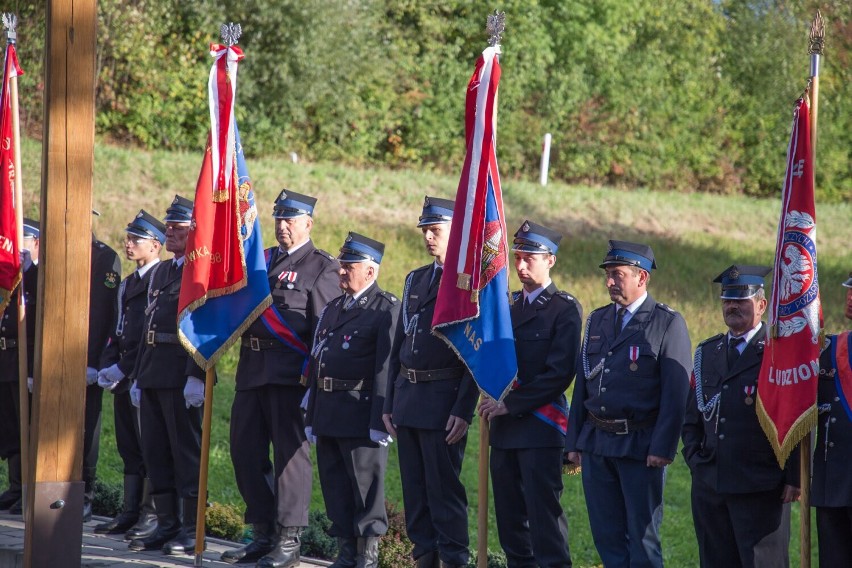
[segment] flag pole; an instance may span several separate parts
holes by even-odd
[[[24,284],[24,275],[22,270],[16,300],[18,304],[18,320],[17,324],[19,396],[21,478],[23,483],[28,479],[29,451],[29,414],[27,336]],[[17,79],[17,75],[9,78],[9,83],[13,133],[14,162],[15,172],[15,209],[17,233],[16,237],[19,251],[23,249],[23,209],[20,143],[20,130]],[[3,13],[3,21],[7,37],[7,45],[15,45],[17,20],[16,14]],[[27,503],[26,499],[22,497],[22,503]]]
[[[490,433],[488,420],[480,415],[479,458],[478,497],[477,553],[477,568],[487,568],[488,564],[487,552],[488,548],[488,517],[489,495],[489,459]]]
[[[203,566],[203,554],[205,547],[204,537],[205,535],[208,476],[209,456],[213,402],[213,391],[215,379],[215,364],[206,370],[203,413],[201,452],[196,519],[195,552],[194,566],[199,567]]]
[[[815,188],[817,128],[819,84],[819,74],[820,58],[823,52],[825,31],[824,21],[819,10],[813,20],[809,36],[809,53],[811,57],[809,86],[810,104],[810,110],[811,172],[814,177],[812,181]],[[812,439],[812,434],[804,436],[800,444],[800,482],[801,486],[800,509],[800,567],[805,568],[811,568],[811,541],[810,490]]]

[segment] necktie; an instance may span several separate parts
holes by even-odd
[[[430,290],[437,288],[439,285],[443,270],[442,266],[437,266],[434,271],[430,285]]]
[[[347,311],[352,308],[355,304],[355,298],[352,296],[348,296],[345,302],[344,301],[344,306],[343,311]]]
[[[618,336],[621,332],[623,328],[624,324],[624,318],[627,311],[626,307],[620,307],[617,311],[617,316],[615,324],[615,335]]]
[[[744,342],[744,338],[740,337],[733,337],[729,339],[727,356],[728,366],[729,369],[732,368],[736,361],[740,357],[740,352],[738,346]]]

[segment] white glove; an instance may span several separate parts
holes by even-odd
[[[32,377],[28,377],[27,380],[27,384],[28,390],[31,394],[33,391],[33,384],[34,382]]]
[[[32,258],[31,253],[28,249],[20,249],[20,258],[21,268],[24,273],[32,266],[33,262]]]
[[[317,437],[313,435],[311,426],[306,426],[304,430],[307,440],[312,444],[316,444],[317,442]]]
[[[86,372],[86,382],[87,386],[91,386],[98,382],[98,370],[91,367],[87,367]]]
[[[136,408],[140,408],[141,404],[141,390],[137,386],[137,382],[134,380],[130,389],[129,394],[130,394],[131,402]]]
[[[204,404],[205,396],[205,383],[197,377],[189,376],[186,383],[183,393],[186,403],[186,408],[195,407],[200,407]]]
[[[384,447],[388,446],[388,444],[393,442],[393,438],[387,433],[382,431],[370,429],[370,437],[371,441],[379,444]]]
[[[97,380],[99,386],[107,390],[112,391],[125,376],[116,363],[111,366],[98,371]]]
[[[310,389],[307,389],[299,405],[302,410],[307,411],[307,409],[309,401],[310,393]]]

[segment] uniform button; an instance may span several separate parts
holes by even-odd
[[[326,347],[322,350],[325,352],[329,351],[328,350],[328,347]]]
[[[721,434],[718,436],[719,440],[724,440],[725,436],[724,434]]]
[[[600,391],[602,392],[606,392],[607,388],[606,390],[606,387],[601,387]]]
[[[609,373],[610,371],[610,369],[606,368],[605,370],[604,368],[604,373]]]
[[[603,413],[604,412],[606,411],[606,407],[605,406],[601,406],[600,409]]]
[[[840,398],[839,397],[835,397],[834,400],[834,402],[839,402],[840,400]]]
[[[836,421],[836,417],[832,417],[830,420],[831,423],[835,423]]]
[[[325,363],[321,363],[321,368],[325,368],[326,364]]]
[[[330,337],[334,335],[334,332],[329,332],[328,335]]]
[[[612,351],[608,351],[610,352],[607,352],[607,356],[611,356],[612,355]]]
[[[423,331],[423,329],[422,328],[418,328],[417,331],[418,333],[422,333]]]
[[[726,418],[722,417],[720,419],[720,423],[724,423],[726,422]]]
[[[830,447],[834,447],[835,443],[834,445],[834,442],[829,442],[828,446]]]
[[[152,328],[156,328],[157,326],[157,324],[152,324],[151,326]]]
[[[422,313],[425,312],[425,308],[421,308],[419,311]]]
[[[729,386],[729,384],[728,386],[727,384],[723,386],[723,390],[728,390]]]

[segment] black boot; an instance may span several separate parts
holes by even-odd
[[[139,519],[140,510],[139,510],[143,487],[143,480],[141,476],[137,475],[124,475],[124,481],[123,510],[118,516],[111,520],[95,526],[94,532],[98,534],[117,534],[124,533],[133,526]]]
[[[356,566],[357,546],[357,540],[353,537],[337,537],[338,551],[338,555],[334,562],[329,568],[353,568]]]
[[[198,498],[184,498],[182,501],[182,527],[179,534],[165,544],[163,548],[164,553],[170,555],[195,554],[196,538],[196,527]]]
[[[300,563],[300,539],[302,527],[283,527],[278,524],[276,537],[272,551],[258,561],[257,568],[290,568],[296,566]]]
[[[155,533],[158,525],[155,504],[151,492],[151,486],[149,478],[144,478],[140,511],[138,521],[125,533],[124,540],[144,539]]]
[[[178,517],[177,504],[177,498],[174,493],[154,494],[153,497],[157,512],[157,530],[151,535],[145,538],[132,539],[128,547],[132,550],[158,550],[163,549],[164,545],[178,535],[181,530],[181,525]]]
[[[240,548],[232,549],[223,552],[220,558],[223,561],[231,564],[238,563],[242,563],[255,562],[273,550],[275,542],[274,539],[274,528],[272,523],[252,523],[252,532],[253,540]]]
[[[378,546],[380,537],[359,537],[357,540],[357,547],[356,568],[378,568]]]
[[[22,493],[21,466],[21,458],[19,453],[8,458],[7,462],[8,472],[9,488],[0,495],[0,510],[5,510],[9,509],[17,502],[21,500]]]

